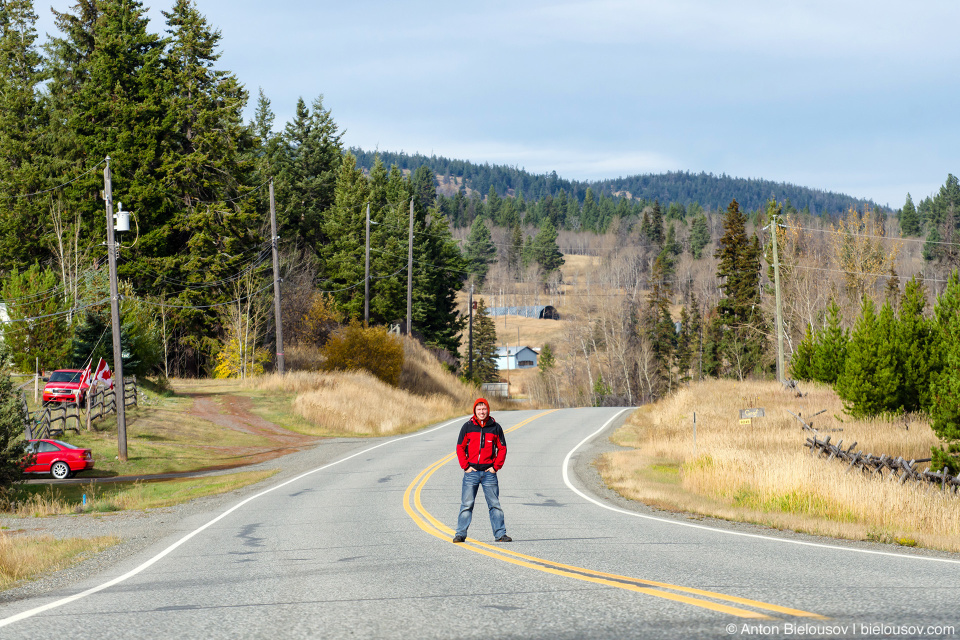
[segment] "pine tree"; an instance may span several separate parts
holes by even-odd
[[[816,348],[816,344],[812,332],[811,324],[807,323],[804,338],[798,343],[790,359],[789,368],[791,378],[795,380],[804,381],[815,379],[814,369],[813,365]]]
[[[669,312],[671,293],[672,264],[668,252],[665,247],[654,261],[651,271],[650,291],[647,298],[648,307],[645,316],[646,333],[652,348],[655,366],[654,375],[656,382],[654,393],[663,393],[673,387],[673,374],[672,369],[677,342],[675,327]]]
[[[717,306],[712,335],[716,340],[715,345],[720,370],[725,375],[732,375],[741,379],[760,370],[767,346],[765,324],[760,308],[760,249],[757,237],[748,240],[746,232],[746,220],[735,199],[729,206],[723,222],[725,232],[719,243],[715,257],[719,259],[717,275],[723,282],[720,287],[724,295]]]
[[[362,319],[364,307],[364,288],[357,283],[363,282],[365,271],[364,256],[366,207],[369,197],[369,184],[362,171],[356,167],[354,155],[347,153],[344,157],[337,176],[333,206],[323,213],[321,234],[330,240],[319,248],[321,263],[319,275],[323,282],[323,289],[331,291],[338,308],[350,319]]]
[[[840,326],[842,321],[840,306],[832,299],[827,309],[827,326],[817,334],[812,358],[810,379],[829,384],[834,385],[844,373],[848,346],[850,338],[847,331]]]
[[[932,449],[933,469],[947,468],[954,474],[960,473],[960,408],[960,275],[955,269],[949,277],[946,288],[938,297],[934,310],[935,320],[932,325],[933,337],[930,407],[931,427],[941,442],[941,446]]]
[[[547,374],[556,364],[556,360],[552,348],[549,343],[545,343],[541,349],[538,359],[538,368],[541,375]]]
[[[933,342],[934,338],[930,320],[924,316],[926,301],[926,290],[921,279],[915,276],[907,284],[901,302],[899,315],[896,324],[896,343],[899,367],[902,374],[902,383],[899,404],[907,411],[913,412],[929,408],[931,404],[930,387],[935,359],[933,355]]]
[[[900,222],[902,235],[906,237],[914,237],[919,236],[921,231],[919,215],[915,207],[909,192],[906,197],[906,201],[900,212]]]
[[[655,199],[650,217],[648,239],[658,248],[662,247],[664,240],[663,217],[659,201]]]
[[[319,255],[323,252],[320,246],[333,239],[326,234],[326,226],[323,220],[324,212],[333,206],[337,195],[337,184],[342,156],[341,133],[329,110],[323,106],[323,95],[319,95],[309,109],[302,98],[298,100],[294,119],[286,125],[283,135],[283,143],[276,162],[277,174],[277,208],[278,232],[281,237],[301,239]]]
[[[693,219],[690,236],[690,243],[691,255],[698,260],[702,257],[704,250],[710,242],[710,235],[706,214],[700,213]]]
[[[476,218],[473,224],[467,241],[465,253],[469,272],[475,276],[478,285],[482,286],[489,269],[489,265],[496,260],[497,255],[496,248],[492,241],[491,234],[483,218]]]
[[[497,336],[494,320],[487,314],[485,301],[480,297],[474,317],[473,340],[473,376],[479,382],[495,382],[499,380],[499,371],[497,365]]]
[[[538,233],[531,246],[532,257],[540,267],[542,276],[545,280],[552,273],[558,270],[565,262],[557,244],[558,233],[556,229],[547,217],[543,222]]]
[[[524,237],[519,223],[513,225],[511,232],[511,241],[508,250],[508,267],[511,273],[515,278],[519,278],[520,272],[523,265]]]
[[[8,0],[0,4],[0,180],[8,196],[39,191],[45,187],[44,175],[48,161],[43,142],[48,123],[39,88],[43,75],[40,56],[35,45],[37,34],[35,26],[37,18],[30,0]],[[45,228],[47,198],[5,198],[0,201],[0,270],[6,271],[12,268],[23,268],[44,256],[43,234],[36,231]]]
[[[843,376],[838,380],[837,391],[844,403],[846,412],[855,417],[868,417],[894,410],[898,407],[899,389],[901,377],[897,368],[896,344],[892,341],[894,315],[889,304],[885,304],[878,316],[875,311],[874,302],[868,297],[863,300],[859,317],[850,338]]]

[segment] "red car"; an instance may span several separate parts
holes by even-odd
[[[42,399],[44,403],[53,402],[62,403],[66,402],[80,404],[84,403],[86,391],[89,387],[89,383],[85,382],[81,385],[84,370],[69,369],[55,370],[50,376],[43,390]]]
[[[71,477],[78,472],[95,468],[91,450],[78,447],[62,441],[50,439],[27,440],[27,453],[34,456],[33,463],[24,468],[24,473],[49,473],[54,479],[63,479]]]

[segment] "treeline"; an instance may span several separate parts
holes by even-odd
[[[456,355],[462,322],[453,303],[464,277],[464,261],[437,206],[434,175],[426,166],[408,176],[378,164],[366,177],[344,151],[338,126],[320,98],[298,102],[295,117],[277,134],[269,99],[261,92],[253,122],[245,123],[241,115],[250,97],[234,74],[218,67],[220,35],[190,0],[176,0],[164,15],[163,36],[150,29],[144,4],[137,0],[79,0],[69,11],[54,11],[57,32],[42,49],[37,46],[36,15],[29,0],[0,3],[0,270],[3,276],[2,301],[11,320],[3,326],[4,338],[19,369],[79,366],[92,356],[112,354],[105,259],[104,168],[109,161],[114,201],[133,213],[132,231],[118,239],[123,348],[127,371],[161,370],[175,376],[254,370],[273,349],[271,245],[277,243],[283,255],[284,329],[293,342],[316,343],[328,337],[332,321],[344,323],[363,316],[363,248],[366,204],[374,224],[370,316],[375,323],[393,323],[405,318],[407,233],[411,202],[415,219],[413,318],[415,329],[426,343]],[[278,238],[271,238],[269,219],[271,180],[279,225]]]
[[[671,172],[594,181],[563,180],[555,171],[548,174],[532,174],[520,168],[503,165],[480,164],[437,156],[388,152],[370,152],[352,147],[351,152],[357,157],[359,166],[370,169],[378,156],[387,165],[397,165],[401,170],[412,171],[426,165],[443,181],[455,178],[460,185],[485,196],[492,190],[499,196],[520,196],[529,201],[540,201],[548,197],[559,198],[561,193],[583,205],[590,190],[595,200],[605,198],[633,200],[649,204],[656,200],[666,207],[672,202],[686,207],[695,204],[702,208],[722,211],[732,199],[737,199],[744,210],[762,210],[771,198],[783,203],[787,211],[794,209],[816,215],[839,214],[852,207],[876,206],[871,202],[840,194],[770,180],[735,178],[724,174],[717,176],[709,173]]]

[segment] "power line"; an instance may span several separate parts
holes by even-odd
[[[20,318],[13,318],[7,321],[10,322],[28,322],[41,319],[46,319],[65,315],[74,314],[79,311],[106,303],[111,300],[107,298],[82,306],[63,311],[36,316]]]
[[[14,195],[1,196],[6,199],[17,199],[35,196],[45,194],[60,189],[73,183],[92,172],[106,161],[102,160],[86,171],[71,180],[51,188],[36,192],[26,194]]]
[[[781,264],[782,267],[795,268],[817,271],[839,273],[847,275],[857,275],[882,278],[889,278],[895,275],[899,278],[899,274],[895,274],[887,273],[883,274],[849,271],[816,267],[812,267],[803,265],[789,265]],[[921,277],[920,280],[925,282],[944,283],[950,282],[948,280],[943,280],[936,278]]]
[[[960,246],[960,243],[941,241],[934,241],[917,238],[910,238],[872,235],[866,234],[858,234],[847,231],[834,230],[830,229],[820,229],[801,227],[795,227],[784,225],[779,225],[783,228],[824,233],[830,233],[846,235],[857,237],[907,242],[914,242],[934,244],[950,246]]]

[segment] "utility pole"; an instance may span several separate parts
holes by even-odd
[[[110,298],[114,368],[114,390],[116,402],[118,437],[118,459],[122,462],[127,462],[127,452],[125,412],[125,398],[123,374],[118,286],[117,279],[116,249],[114,227],[112,195],[112,175],[110,167],[110,159],[107,155],[104,172],[107,240],[110,288]]]
[[[473,337],[472,333],[473,315],[473,284],[471,284],[468,301],[469,313],[468,347],[468,378],[472,379],[473,367]]]
[[[413,199],[411,196],[410,206],[408,244],[408,263],[407,286],[407,313],[406,317],[407,325],[407,335],[412,336],[412,277],[413,255],[414,216],[414,206]]]
[[[365,284],[364,307],[364,321],[366,327],[369,323],[369,308],[370,286],[370,206],[368,202],[366,209],[365,238]]]
[[[283,344],[281,303],[278,246],[279,238],[277,228],[273,179],[271,178],[269,186],[271,225],[271,238],[274,285],[274,297],[276,336],[276,360],[277,370],[282,376],[285,372],[284,349]]]
[[[781,300],[780,281],[777,236],[778,238],[779,219],[779,212],[774,210],[772,218],[771,225],[773,249],[775,292],[776,317],[778,349],[777,350],[777,375],[778,379],[781,383],[785,381],[784,372],[783,345],[783,328],[781,306]]]

